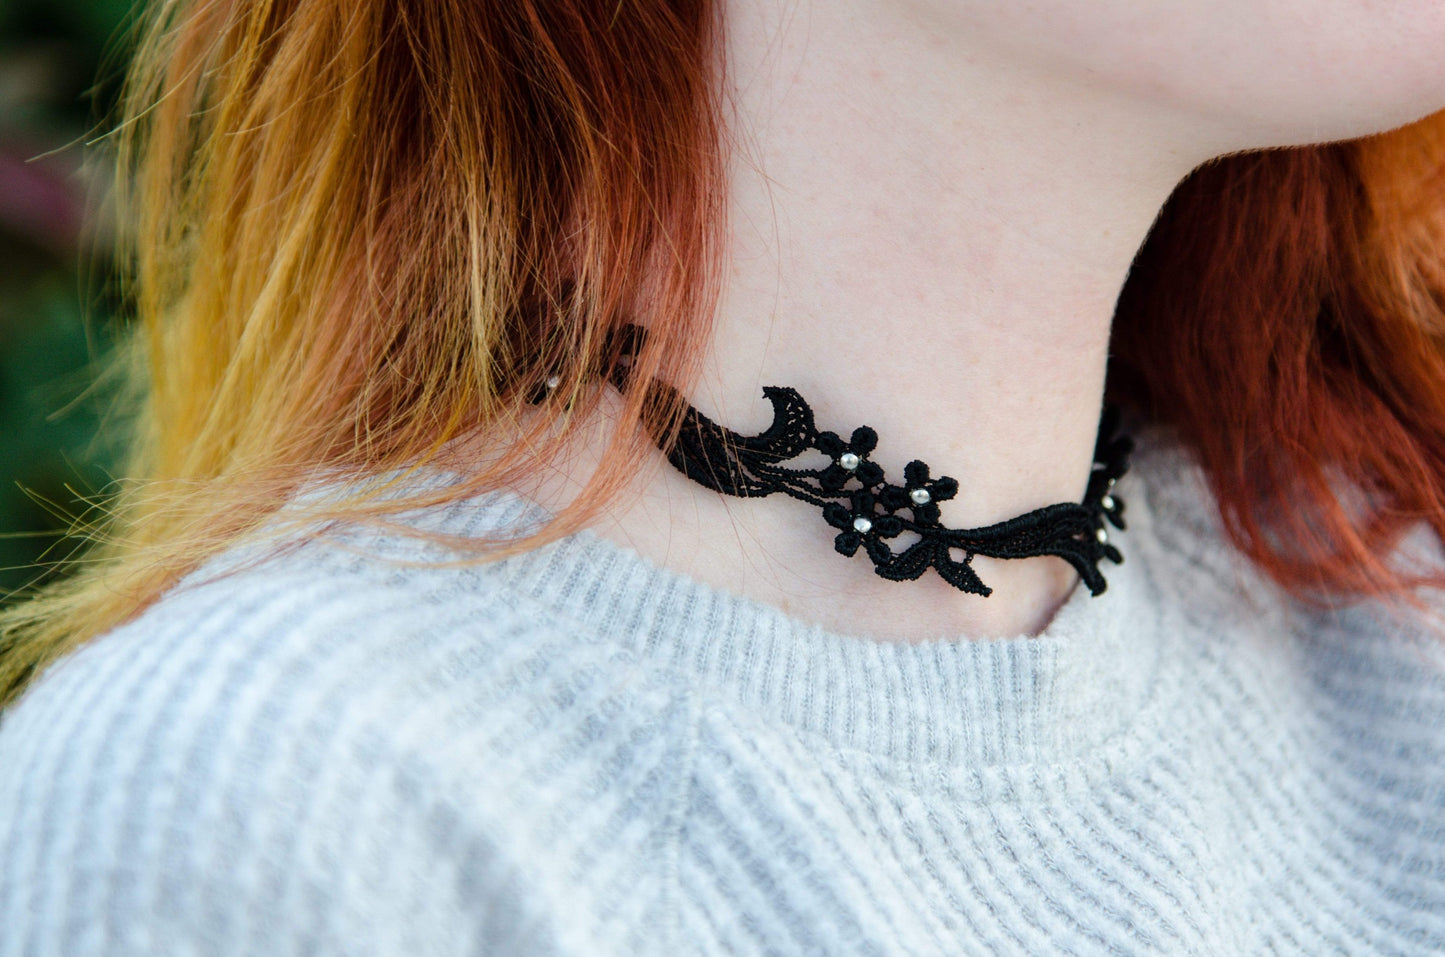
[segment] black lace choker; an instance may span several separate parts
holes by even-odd
[[[930,568],[959,591],[986,596],[992,592],[971,567],[974,556],[1009,559],[1054,555],[1070,562],[1094,597],[1108,586],[1097,565],[1104,557],[1117,564],[1124,558],[1109,538],[1105,522],[1123,530],[1123,502],[1112,492],[1116,482],[1127,471],[1132,439],[1116,433],[1119,413],[1111,406],[1103,411],[1091,475],[1083,502],[1053,504],[986,527],[956,530],[941,525],[939,503],[955,498],[959,482],[947,476],[932,477],[929,466],[918,459],[905,465],[903,485],[888,482],[881,467],[868,459],[878,440],[873,428],[858,426],[846,441],[834,432],[816,430],[812,409],[795,389],[767,386],[763,392],[774,408],[773,424],[757,436],[744,436],[718,425],[687,402],[674,443],[654,431],[654,437],[672,465],[686,476],[711,490],[738,497],[759,497],[780,493],[820,508],[827,524],[836,530],[834,549],[844,556],[866,553],[879,577],[895,581],[916,580]],[[631,386],[631,359],[641,348],[644,332],[631,324],[622,329],[609,379],[620,392]],[[828,457],[829,464],[821,468],[789,468],[784,463],[815,450]],[[658,401],[676,398],[674,388],[654,380],[647,387]]]

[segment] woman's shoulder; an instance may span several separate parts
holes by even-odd
[[[466,670],[468,678],[505,680],[504,663],[519,654],[537,653],[565,625],[520,605],[503,568],[467,562],[407,530],[342,525],[324,531],[237,546],[203,565],[130,621],[90,641],[49,670],[6,716],[8,721],[42,706],[33,697],[58,706],[93,686],[109,688],[135,706],[155,694],[201,693],[246,684],[264,685],[268,696],[293,702],[291,683],[304,674],[312,693],[335,682],[345,695],[402,693],[405,687],[439,679],[435,672],[442,662],[452,662],[448,675],[459,675],[452,657],[470,654],[482,668]],[[422,532],[446,534],[445,523],[435,521]]]
[[[1373,649],[1392,661],[1398,656],[1445,671],[1445,589],[1419,589],[1410,596],[1380,599],[1322,595],[1313,600],[1291,596],[1231,543],[1208,477],[1188,447],[1168,429],[1151,428],[1144,431],[1135,456],[1132,491],[1142,498],[1143,547],[1154,578],[1168,581],[1170,594],[1183,605],[1191,594],[1201,595],[1194,612],[1207,615],[1210,609],[1223,620],[1267,618],[1272,626],[1282,627],[1323,656],[1325,647],[1342,646],[1358,654],[1371,654]],[[1403,536],[1390,559],[1399,566],[1422,574],[1445,574],[1445,546],[1423,522]]]
[[[508,940],[510,949],[543,952],[557,943],[529,908],[568,883],[534,862],[567,860],[539,851],[562,836],[606,857],[584,834],[610,825],[581,813],[604,754],[627,794],[641,823],[664,820],[669,779],[684,772],[675,744],[684,734],[683,710],[668,689],[643,682],[625,654],[579,638],[570,623],[518,598],[503,565],[440,565],[410,536],[357,534],[309,542],[264,557],[233,555],[193,576],[132,622],[96,640],[53,668],[0,721],[0,911],[31,915],[0,933],[0,952],[14,934],[70,952],[156,952],[171,942],[217,952],[298,952],[310,949],[302,931],[324,925],[334,939],[317,951],[400,952],[452,939],[452,947]],[[92,934],[93,942],[47,934]]]
[[[1445,590],[1423,589],[1403,598],[1301,600],[1287,594],[1230,544],[1206,477],[1186,448],[1168,433],[1148,434],[1137,466],[1150,526],[1145,537],[1151,574],[1166,582],[1166,595],[1179,615],[1189,618],[1214,659],[1238,658],[1248,669],[1270,675],[1268,693],[1293,700],[1353,771],[1373,775],[1377,784],[1435,794],[1434,816],[1445,809],[1445,648]],[[1445,548],[1423,522],[1401,541],[1391,559],[1420,572],[1445,571]]]
[[[567,610],[539,601],[520,585],[517,561],[478,561],[424,536],[477,534],[478,529],[495,530],[496,512],[515,512],[516,497],[503,494],[431,508],[392,526],[346,526],[287,542],[238,547],[197,570],[133,620],[89,642],[51,668],[0,720],[4,733],[23,723],[40,730],[68,720],[90,725],[98,709],[118,719],[163,721],[192,726],[210,722],[227,733],[255,730],[263,717],[271,731],[325,716],[336,725],[353,722],[403,733],[410,724],[441,720],[446,709],[464,703],[470,728],[513,719],[525,711],[537,722],[556,720],[586,679],[638,689],[635,660]],[[532,554],[523,564],[535,575],[546,559]],[[508,701],[509,707],[477,708],[477,704]]]

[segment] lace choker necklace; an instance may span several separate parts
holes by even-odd
[[[939,504],[956,497],[960,484],[949,476],[932,477],[929,465],[917,459],[905,465],[903,484],[889,483],[882,468],[868,458],[878,443],[875,430],[862,425],[847,438],[815,428],[813,411],[796,389],[772,386],[763,388],[775,414],[771,425],[756,436],[744,436],[717,424],[686,402],[677,435],[671,444],[654,429],[653,437],[672,465],[690,479],[718,493],[747,498],[782,494],[821,509],[824,521],[835,531],[834,550],[847,557],[865,554],[880,577],[895,581],[917,580],[931,568],[945,581],[962,592],[986,596],[992,592],[970,565],[975,556],[1014,559],[1053,555],[1070,562],[1094,597],[1103,593],[1108,585],[1097,565],[1103,559],[1122,564],[1123,556],[1109,539],[1106,523],[1124,529],[1123,502],[1112,490],[1127,470],[1133,440],[1117,433],[1118,409],[1104,408],[1091,473],[1083,502],[1052,504],[989,526],[955,530],[942,525]],[[608,380],[622,393],[631,388],[631,360],[641,348],[645,332],[636,325],[621,328]],[[830,463],[820,468],[789,467],[784,463],[813,452],[822,453]],[[676,398],[676,389],[653,379],[648,384],[649,394],[662,402]]]

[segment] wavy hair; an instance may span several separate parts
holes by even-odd
[[[459,485],[389,497],[365,491],[326,506],[325,516],[384,520],[387,513],[516,483],[563,451],[599,400],[587,382],[603,364],[610,332],[629,319],[650,329],[638,370],[685,388],[695,379],[716,303],[725,169],[717,11],[709,0],[164,0],[146,18],[117,134],[127,276],[138,321],[125,367],[140,395],[125,483],[73,572],[0,615],[0,707],[14,700],[49,663],[142,610],[187,572],[258,527],[305,484],[325,476],[399,474],[436,462],[453,439],[483,435],[487,452]],[[1235,544],[1296,595],[1385,595],[1418,586],[1387,563],[1395,539],[1420,518],[1445,536],[1445,278],[1444,120],[1435,117],[1388,135],[1351,143],[1228,157],[1200,169],[1176,191],[1140,254],[1119,303],[1109,390],[1150,418],[1174,425],[1205,466]],[[473,543],[480,558],[538,545],[582,527],[612,501],[649,448],[640,397],[625,398],[614,440],[585,491],[534,537],[508,543]],[[528,400],[550,375],[561,381],[538,414],[526,414]],[[1339,476],[1371,492],[1365,507],[1341,503]]]

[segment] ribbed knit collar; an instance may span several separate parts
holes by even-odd
[[[1130,530],[1119,537],[1128,560],[1109,574],[1109,590],[1098,599],[1077,587],[1042,635],[1009,639],[885,642],[837,634],[792,618],[774,608],[718,590],[655,565],[634,552],[586,531],[495,567],[515,589],[575,629],[579,638],[612,644],[706,692],[838,746],[893,761],[979,767],[1061,762],[1107,743],[1139,720],[1158,684],[1162,630],[1159,604],[1137,540],[1148,535],[1153,521],[1135,480],[1120,488],[1130,506]],[[451,530],[471,534],[535,521],[538,508],[510,495],[495,494],[472,501]]]

